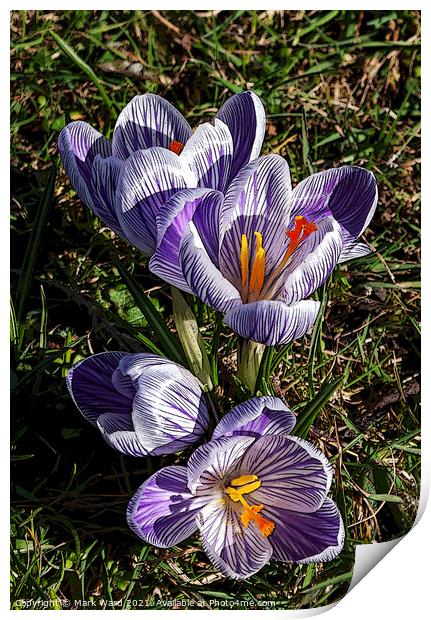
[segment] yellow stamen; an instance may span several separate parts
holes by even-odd
[[[246,235],[242,233],[241,242],[240,262],[241,266],[241,277],[242,287],[246,287],[248,279],[249,265],[249,253],[248,240]]]
[[[257,489],[261,486],[261,482],[257,480],[257,481],[251,483],[241,487],[242,488],[236,489],[228,486],[225,490],[233,501],[239,501],[243,494],[250,493]]]
[[[241,486],[249,483],[258,480],[258,477],[255,475],[244,475],[232,480],[230,484],[233,486]]]
[[[265,251],[262,245],[262,236],[260,232],[255,232],[256,244],[256,250],[251,272],[249,288],[249,293],[255,293],[259,294],[263,286],[265,277]]]
[[[241,514],[241,521],[244,527],[248,527],[250,521],[254,521],[262,534],[267,537],[272,533],[275,527],[274,523],[259,514],[264,508],[264,505],[249,505],[242,495],[256,491],[262,484],[256,475],[244,475],[230,481],[232,486],[225,488],[226,493],[232,501],[241,503],[243,510]]]

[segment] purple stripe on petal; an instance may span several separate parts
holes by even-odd
[[[134,386],[137,386],[141,375],[148,369],[158,367],[174,365],[175,364],[168,359],[155,354],[147,353],[136,353],[134,354],[129,354],[121,359],[119,363],[119,369],[122,374],[128,376]]]
[[[198,206],[193,216],[193,223],[196,229],[204,247],[210,259],[215,266],[219,269],[219,245],[220,233],[219,229],[220,223],[220,214],[223,203],[223,199],[222,194],[214,193],[212,198],[201,202]]]
[[[64,167],[73,187],[80,197],[83,202],[91,209],[93,205],[89,189],[93,161],[97,154],[103,158],[111,156],[111,143],[101,134],[87,123],[81,121],[77,121],[67,125],[59,134],[58,143],[59,150]]]
[[[205,302],[208,305],[220,311],[224,312],[232,308],[241,303],[240,295],[238,291],[222,274],[211,260],[203,244],[195,225],[192,223],[183,237],[180,250],[180,262],[182,266],[183,274],[192,292]]]
[[[177,155],[165,149],[157,148],[151,148],[144,151],[139,151],[130,156],[126,162],[122,179],[118,186],[116,204],[118,220],[128,240],[148,256],[152,255],[155,250],[157,237],[156,218],[161,206],[178,191],[196,186],[196,180],[189,169],[183,165]]]
[[[113,134],[113,154],[121,159],[126,159],[134,152],[152,147],[162,147],[166,149],[175,141],[185,144],[192,134],[190,126],[179,111],[162,97],[149,93],[139,96],[135,96],[119,115]]]
[[[183,234],[198,209],[200,213],[205,213],[208,221],[211,222],[218,215],[219,207],[223,199],[223,194],[206,189],[197,188],[195,189],[179,191],[173,196],[161,207],[157,217],[158,242],[156,250],[149,263],[150,270],[164,280],[181,289],[190,293],[190,289],[184,277],[179,257],[179,252]],[[204,226],[203,233],[207,233],[208,227]],[[200,216],[199,224],[206,219]],[[206,239],[202,238],[205,245]]]
[[[285,232],[289,215],[289,202],[291,191],[290,175],[287,162],[277,154],[261,157],[242,169],[230,186],[225,199],[221,215],[220,238],[220,264],[222,273],[235,285],[240,286],[241,280],[241,268],[240,257],[242,234],[246,235],[248,240],[251,266],[255,253],[255,232],[261,233],[266,254],[265,260],[267,274],[279,263],[286,248],[286,237]]]
[[[369,254],[373,251],[371,249],[366,243],[354,243],[353,242],[345,244],[337,262],[342,263],[351,260],[355,259],[360,258]]]
[[[146,449],[142,444],[135,431],[123,430],[108,432],[105,427],[111,430],[112,426],[102,415],[98,420],[98,426],[105,441],[110,447],[124,455],[140,458],[150,455]]]
[[[213,565],[227,577],[238,580],[247,578],[259,571],[270,560],[273,550],[268,538],[264,537],[254,523],[250,522],[246,529],[240,520],[241,508],[230,501],[216,499],[207,504],[197,516],[196,520],[201,533],[203,547]]]
[[[292,256],[291,260],[277,282],[278,288],[274,293],[274,297],[278,297],[290,305],[307,297],[317,289],[329,276],[337,265],[342,250],[343,244],[340,226],[333,218],[326,218],[318,223],[318,229],[314,232],[303,242]]]
[[[187,468],[179,466],[170,466],[162,469],[150,477],[138,490],[132,498],[127,509],[127,523],[134,533],[147,542],[158,547],[166,548],[177,544],[192,535],[197,529],[195,518],[205,500],[193,498],[187,487]]]
[[[192,136],[188,141],[179,158],[190,167],[197,179],[199,187],[210,188],[224,192],[229,182],[233,150],[232,138],[228,128],[224,123],[215,118],[214,124],[204,123],[197,128]]]
[[[343,547],[345,534],[343,524],[339,510],[332,500],[327,498],[317,511],[310,513],[304,513],[282,509],[278,507],[267,507],[264,514],[277,525],[270,538],[273,549],[273,558],[278,561],[299,563],[322,562],[330,561],[340,553]]]
[[[248,495],[248,502],[255,504],[262,504],[266,507],[279,508],[304,512],[313,512],[320,508],[327,494],[332,475],[332,468],[322,453],[311,444],[303,440],[293,437],[286,437],[278,435],[262,436],[246,452],[234,476],[257,475],[261,483],[259,488]]]
[[[374,213],[377,202],[377,187],[374,175],[368,170],[354,166],[345,166],[313,174],[304,180],[296,186],[292,194],[292,201],[291,222],[296,215],[302,215],[312,221],[317,222],[324,217],[333,216],[346,232],[345,241],[354,240],[363,232],[368,225]]]
[[[219,119],[227,125],[231,133],[233,141],[233,148],[234,158],[232,164],[230,179],[232,180],[238,173],[240,169],[259,156],[264,138],[266,121],[265,112],[264,108],[258,96],[253,91],[245,91],[229,98],[216,115],[216,119]]]
[[[190,372],[174,363],[147,367],[145,371],[139,378],[136,386],[137,391],[133,404],[132,418],[135,431],[139,440],[149,453],[158,454],[167,454],[176,452],[198,441],[208,428],[209,416],[203,392],[200,385],[196,379]]]
[[[290,342],[303,336],[312,326],[318,314],[320,303],[311,300],[301,301],[290,306],[281,301],[271,301],[264,300],[256,302],[238,305],[226,313],[224,317],[224,322],[242,337],[267,345],[276,345]]]
[[[254,441],[253,437],[221,437],[204,444],[197,448],[191,456],[188,462],[188,486],[192,493],[203,494],[213,493],[215,497],[221,497],[223,490],[223,482],[228,481],[231,473],[238,465],[246,450]]]
[[[125,352],[106,352],[91,356],[72,367],[67,376],[67,387],[76,406],[88,421],[95,425],[100,415],[109,414],[116,416],[130,415],[132,410],[132,399],[116,389],[112,381],[112,376],[122,359],[128,356]]]
[[[124,234],[120,226],[116,212],[115,206],[116,192],[120,177],[124,167],[124,162],[114,157],[103,158],[97,154],[92,165],[90,191],[93,203],[93,211],[108,227],[124,238]]]
[[[238,405],[225,415],[216,427],[211,438],[214,439],[225,436],[238,435],[248,435],[256,437],[269,434],[274,435],[278,434],[289,435],[295,425],[296,421],[295,416],[280,398],[265,396],[254,397]]]

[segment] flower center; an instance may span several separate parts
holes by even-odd
[[[178,141],[174,141],[169,145],[168,150],[169,150],[177,154],[178,155],[181,153],[185,145],[182,142]]]
[[[275,525],[273,522],[263,517],[259,514],[265,505],[251,505],[245,500],[243,496],[259,488],[262,484],[256,475],[244,475],[229,482],[231,486],[225,488],[225,491],[232,501],[241,503],[243,510],[241,514],[241,521],[246,529],[251,521],[254,521],[263,535],[267,537],[273,532]]]
[[[265,283],[266,270],[265,257],[266,253],[263,247],[263,239],[262,235],[259,231],[254,232],[255,238],[255,251],[253,260],[250,269],[250,255],[248,238],[246,234],[242,234],[241,239],[240,261],[242,293],[242,298],[244,303],[255,301],[268,295],[273,284],[276,279],[281,273],[292,255],[298,247],[309,235],[317,230],[317,225],[313,222],[309,221],[303,216],[300,215],[295,217],[294,228],[286,230],[286,235],[289,239],[289,244],[287,249],[278,266],[273,271]]]

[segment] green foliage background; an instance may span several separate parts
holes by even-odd
[[[387,540],[407,533],[415,518],[420,482],[419,437],[419,248],[420,16],[418,11],[335,11],[305,11],[166,11],[17,11],[11,13],[12,313],[12,509],[11,602],[13,608],[112,608],[209,607],[290,609],[324,605],[342,597],[351,580],[355,545]],[[325,308],[311,336],[270,354],[269,367],[274,380],[260,387],[284,397],[303,422],[301,430],[330,457],[336,472],[332,493],[348,526],[345,549],[337,559],[325,565],[291,566],[272,563],[244,583],[225,580],[211,567],[196,538],[165,551],[144,545],[126,528],[125,509],[130,495],[153,470],[176,459],[129,459],[112,452],[78,414],[66,392],[64,378],[71,365],[91,353],[109,349],[166,351],[170,338],[159,326],[167,324],[174,333],[170,289],[150,274],[142,256],[110,232],[81,204],[60,167],[56,144],[58,133],[70,120],[83,119],[110,136],[119,111],[136,93],[155,92],[169,99],[196,125],[210,118],[230,94],[252,87],[263,100],[268,116],[264,153],[277,152],[288,160],[294,184],[312,172],[344,163],[363,165],[376,173],[380,195],[376,216],[364,236],[376,252],[339,268],[318,294]],[[236,341],[214,312],[189,297],[210,354],[219,360],[219,384],[212,396],[223,413],[246,394],[232,381]]]

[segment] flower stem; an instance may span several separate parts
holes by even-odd
[[[265,345],[252,341],[244,341],[239,345],[238,352],[238,367],[237,374],[240,379],[250,390],[252,394],[254,393],[262,357],[265,350]]]

